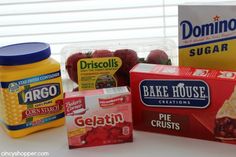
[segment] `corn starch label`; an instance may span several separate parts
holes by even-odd
[[[62,93],[60,77],[61,76],[60,71],[55,72],[47,74],[10,82],[1,82],[1,91],[2,95],[1,102],[1,107],[5,108],[6,112],[2,118],[6,126],[10,130],[18,130],[31,127],[36,126],[56,120],[64,117],[63,107],[62,100]]]
[[[117,57],[107,57],[103,58],[95,58],[83,59],[79,60],[78,65],[77,63],[78,69],[78,78],[79,90],[99,89],[101,88],[116,87],[117,85],[117,81],[114,75],[119,68],[121,67],[122,63],[121,59]]]
[[[236,6],[197,6],[185,5],[183,6],[179,6],[179,64],[182,66],[191,66],[197,68],[211,68],[225,70],[236,70],[236,20],[235,16],[236,10]]]

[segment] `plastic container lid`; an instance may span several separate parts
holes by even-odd
[[[20,65],[33,63],[49,58],[51,54],[51,52],[49,44],[40,42],[30,42],[28,43],[22,43],[10,45],[2,47],[0,47],[0,65],[12,66],[16,65]]]

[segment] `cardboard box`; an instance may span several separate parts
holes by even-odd
[[[93,146],[112,144],[128,142],[133,142],[132,112],[131,114],[131,97],[130,93],[126,87],[117,87],[115,88],[110,88],[94,90],[83,91],[77,92],[65,93],[64,103],[66,118],[66,122],[68,134],[68,138],[69,148],[75,148]]]
[[[179,66],[189,66],[197,68],[209,68],[223,70],[236,70],[236,20],[235,16],[236,12],[236,2],[233,3],[226,3],[227,5],[220,3],[218,4],[216,3],[212,5],[208,4],[204,5],[180,5],[178,9],[179,11],[178,15],[179,17]]]
[[[236,72],[232,71],[221,71],[205,69],[196,69],[188,67],[181,67],[162,65],[139,64],[130,71],[131,79],[131,87],[133,111],[133,119],[134,129],[180,136],[217,141],[232,143],[236,143]]]

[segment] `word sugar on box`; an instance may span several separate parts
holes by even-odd
[[[101,145],[112,144],[127,142],[133,142],[133,134],[131,106],[131,97],[130,93],[126,87],[116,87],[114,88],[110,88],[93,90],[81,91],[77,92],[65,93],[64,104],[66,117],[66,121],[68,133],[69,148],[75,148]]]
[[[224,70],[236,70],[236,20],[235,16],[236,12],[236,2],[218,3],[220,4],[215,3],[212,5],[208,4],[202,5],[180,5],[178,11],[179,9],[179,64],[182,66],[189,66],[197,68],[210,68]]]
[[[231,143],[236,144],[236,72],[230,71],[221,71],[205,69],[197,69],[186,67],[179,67],[163,65],[159,65],[137,64],[131,71],[131,86],[133,110],[133,119],[134,129],[161,133],[189,137]]]

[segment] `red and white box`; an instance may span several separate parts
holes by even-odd
[[[133,119],[134,129],[140,130],[167,134],[194,138],[203,139],[222,142],[236,144],[236,71],[228,71],[204,69],[198,69],[187,67],[182,67],[163,65],[138,64],[130,71],[131,79],[131,87],[133,110]]]
[[[111,88],[84,91],[65,93],[64,98],[64,103],[68,135],[69,149],[83,147],[113,144],[128,142],[133,142],[132,110],[131,112],[131,96],[129,90],[125,87],[117,87]]]

